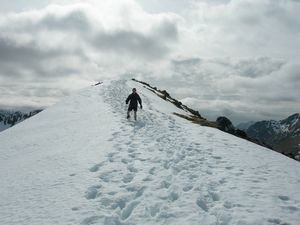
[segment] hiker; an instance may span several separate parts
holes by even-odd
[[[126,100],[126,105],[130,101],[127,113],[127,119],[131,118],[130,117],[130,111],[134,110],[134,118],[136,121],[136,115],[138,104],[139,102],[141,110],[142,108],[142,102],[140,97],[136,92],[136,88],[133,88],[132,91],[132,93],[128,96]]]

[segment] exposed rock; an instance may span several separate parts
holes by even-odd
[[[227,118],[223,116],[222,117],[218,117],[216,121],[219,126],[219,128],[223,131],[233,134],[235,134],[235,129],[231,121]]]

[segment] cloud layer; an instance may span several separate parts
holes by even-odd
[[[271,0],[222,0],[212,1],[204,0],[198,1],[190,0],[171,4],[170,0],[163,0],[158,4],[154,2],[150,8],[148,1],[121,0],[100,1],[66,1],[39,9],[0,14],[0,107],[28,106],[41,107],[51,105],[59,99],[73,91],[89,85],[97,80],[133,76],[170,90],[173,95],[196,108],[205,116],[212,119],[219,115],[225,115],[237,122],[242,120],[282,118],[299,110],[300,65],[299,61],[300,31],[300,20],[298,16],[300,5],[299,1]]]

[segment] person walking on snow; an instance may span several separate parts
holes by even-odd
[[[142,108],[142,101],[140,97],[136,92],[136,88],[133,88],[132,91],[132,93],[128,96],[126,100],[126,105],[130,101],[127,113],[127,119],[131,118],[130,117],[130,111],[134,110],[134,118],[136,121],[136,115],[138,104],[139,102],[141,110]]]

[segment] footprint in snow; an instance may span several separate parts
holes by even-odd
[[[169,200],[173,202],[177,200],[179,197],[179,195],[175,192],[171,192],[168,197]]]
[[[149,170],[149,174],[154,175],[155,173],[156,168],[154,167],[153,167]]]
[[[118,136],[120,133],[121,132],[115,132],[111,135],[114,137]]]
[[[193,185],[188,185],[184,187],[183,186],[183,191],[186,192],[187,192],[193,189]]]
[[[210,207],[209,205],[214,203],[215,202],[220,200],[220,197],[218,193],[211,191],[210,190],[207,194],[202,196],[198,198],[196,202],[197,206],[203,210],[203,211],[208,212]]]
[[[146,188],[144,185],[143,187],[141,187],[136,191],[135,198],[138,198],[142,196]]]
[[[129,153],[128,156],[129,157],[132,159],[135,159],[136,158],[138,154],[136,153]]]
[[[114,162],[115,160],[114,156],[118,153],[109,153],[107,156],[109,162]]]
[[[88,170],[91,172],[96,172],[100,169],[99,168],[103,166],[103,163],[98,163],[100,164],[97,164],[93,166]]]
[[[142,181],[146,182],[153,181],[153,180],[150,176],[146,176],[148,177],[145,177]]]
[[[125,219],[129,218],[133,211],[137,206],[139,203],[139,201],[133,201],[131,202],[122,210],[121,215],[121,219],[123,220],[127,220]]]
[[[218,156],[213,156],[211,157],[218,160],[222,159],[222,157]]]
[[[134,177],[134,174],[130,173],[129,173],[125,175],[122,180],[124,183],[128,183],[132,181]]]
[[[164,169],[166,169],[166,170],[170,168],[170,166],[171,162],[169,161],[165,161],[163,164]]]
[[[197,206],[203,210],[203,211],[208,212],[209,208],[208,209],[207,202],[204,200],[206,199],[198,198],[196,202]]]
[[[270,219],[268,219],[268,222],[272,224],[277,224],[280,225],[278,224],[284,225],[288,225],[286,223],[282,223],[280,219],[274,218]]]
[[[160,211],[160,208],[158,204],[153,205],[155,206],[151,206],[146,209],[149,213],[150,213],[151,217],[155,217]]]
[[[120,208],[118,209],[123,210],[125,208],[126,204],[129,200],[128,197],[124,196],[117,198],[112,204],[112,209],[115,209]]]
[[[233,166],[229,166],[225,167],[227,170],[230,170],[234,168]]]
[[[128,165],[127,168],[131,173],[136,173],[139,171],[132,165]]]
[[[98,216],[93,216],[91,217],[86,218],[80,223],[83,225],[89,225],[94,224],[100,220],[102,218]]]
[[[101,198],[99,202],[100,202],[101,206],[108,208],[116,209],[114,208],[113,207],[113,203],[114,203],[113,199],[106,197],[102,197],[104,198]]]
[[[288,201],[289,199],[289,197],[287,196],[278,196],[279,199],[283,201]]]
[[[292,211],[298,211],[299,209],[297,207],[293,206],[289,206],[285,207],[281,207],[286,210],[294,212]]]
[[[102,173],[99,177],[102,181],[107,182],[109,182],[111,178],[111,172],[106,172]]]
[[[219,201],[220,199],[220,195],[219,197],[218,193],[214,192],[209,192],[209,194],[210,198],[214,201]]]
[[[94,199],[101,194],[98,190],[101,188],[101,185],[97,185],[95,186],[89,187],[85,194],[85,198],[89,200],[92,199]]]
[[[160,188],[168,189],[170,187],[171,183],[166,181],[162,181],[160,185]]]
[[[209,138],[214,137],[215,134],[211,133],[208,133],[207,136]]]

